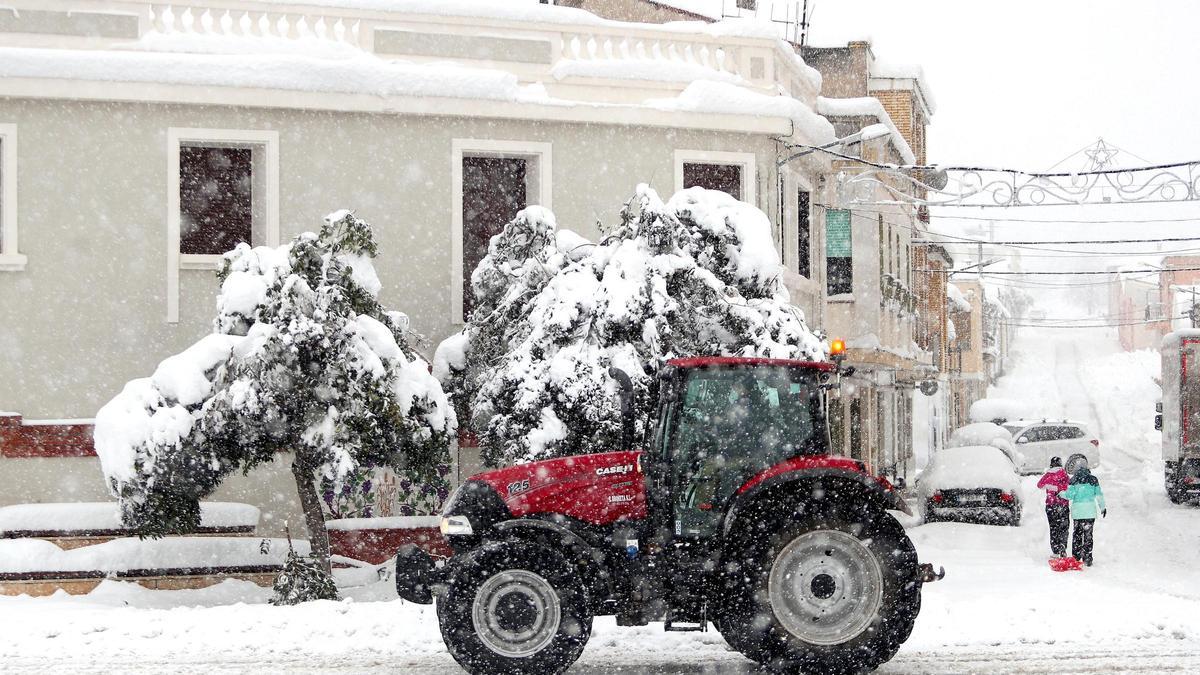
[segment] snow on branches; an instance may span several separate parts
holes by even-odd
[[[485,461],[492,465],[616,449],[622,422],[616,386],[608,372],[610,365],[624,370],[634,381],[638,431],[642,431],[658,368],[669,358],[696,355],[730,355],[819,360],[825,357],[821,341],[810,332],[782,284],[780,259],[772,241],[770,223],[762,212],[721,192],[694,188],[680,192],[665,204],[644,184],[626,207],[614,233],[599,244],[589,244],[570,231],[558,230],[552,214],[538,206],[525,209],[490,242],[489,252],[471,276],[475,307],[464,331],[441,343],[433,370],[450,393],[461,418],[480,438]]]
[[[95,444],[110,490],[120,499],[123,521],[152,536],[192,529],[199,524],[198,500],[212,493],[231,471],[246,471],[285,452],[293,452],[293,470],[316,554],[327,556],[328,546],[314,482],[319,478],[340,480],[361,466],[390,466],[416,477],[436,477],[436,465],[446,462],[456,420],[439,384],[405,338],[407,316],[384,310],[376,298],[381,286],[371,262],[377,251],[369,225],[346,210],[329,215],[319,234],[305,233],[279,248],[239,246],[225,256],[213,332],[181,353],[164,360],[150,377],[132,381],[96,415]]]

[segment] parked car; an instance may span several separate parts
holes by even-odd
[[[987,422],[978,422],[961,427],[953,431],[947,443],[948,447],[960,447],[990,445],[999,449],[1019,468],[1024,462],[1023,458],[1013,441],[1011,432],[995,423]]]
[[[1022,473],[1031,474],[1045,471],[1052,457],[1060,457],[1068,474],[1073,474],[1085,460],[1087,466],[1094,469],[1100,465],[1101,458],[1098,439],[1091,434],[1085,423],[1066,420],[1018,420],[1007,422],[1002,426],[1010,431],[1022,458],[1018,466]]]
[[[958,520],[992,524],[1019,525],[1021,518],[1020,479],[1015,465],[1002,450],[990,445],[945,448],[933,457],[917,482],[917,491],[924,506],[925,523],[941,520]]]

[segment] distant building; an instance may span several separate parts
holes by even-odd
[[[1113,269],[1108,302],[1110,322],[1117,325],[1118,338],[1123,349],[1130,351],[1145,349],[1159,349],[1163,337],[1171,331],[1184,328],[1200,327],[1200,269],[1200,256],[1168,256],[1161,259]],[[1157,273],[1145,273],[1147,267],[1159,269]]]

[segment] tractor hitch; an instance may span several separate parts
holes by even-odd
[[[939,566],[938,571],[935,572],[932,564],[928,563],[924,563],[919,566],[918,571],[919,576],[923,584],[933,583],[944,578],[946,573],[943,567]]]

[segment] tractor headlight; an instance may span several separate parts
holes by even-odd
[[[467,516],[457,515],[455,516],[444,516],[440,522],[440,530],[443,536],[460,535],[473,535],[473,528]]]

